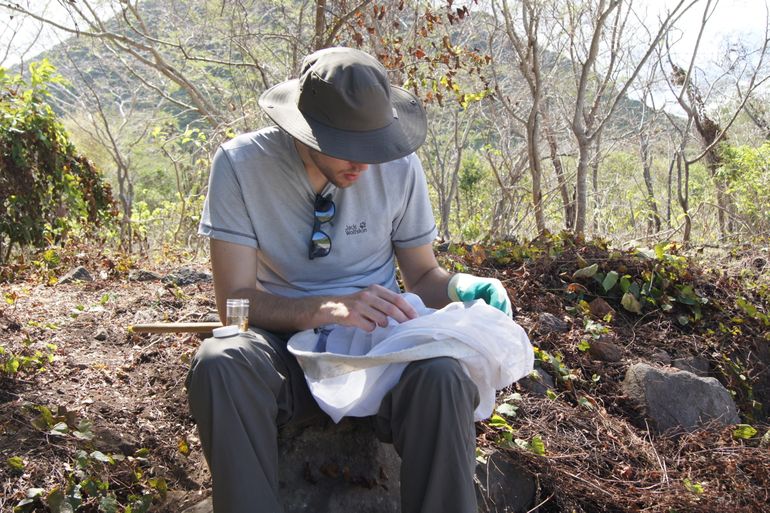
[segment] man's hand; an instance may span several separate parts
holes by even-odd
[[[377,326],[384,327],[388,325],[388,316],[400,323],[418,317],[417,311],[400,295],[380,285],[372,285],[361,291],[350,295],[330,297],[321,304],[321,309],[324,317],[329,319],[329,323],[357,327],[369,332],[373,331]]]
[[[512,310],[511,303],[506,290],[499,280],[492,278],[484,278],[462,273],[459,273],[452,276],[448,284],[447,292],[450,298],[454,301],[470,301],[478,299],[482,299],[489,305],[495,307],[512,318]]]

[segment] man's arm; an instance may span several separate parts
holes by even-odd
[[[231,298],[248,298],[250,303],[250,323],[257,327],[277,332],[289,332],[314,328],[327,324],[338,324],[358,327],[371,332],[376,326],[387,326],[387,316],[401,322],[417,317],[416,311],[398,294],[376,284],[354,294],[343,296],[312,296],[300,298],[288,298],[257,290],[257,251],[250,247],[210,238],[210,249],[217,308],[221,320],[226,322],[226,299]]]
[[[452,301],[470,301],[478,299],[482,299],[488,304],[511,316],[512,312],[511,301],[503,284],[495,278],[484,278],[462,273],[452,275],[438,265],[431,243],[414,248],[404,249],[396,248],[396,254],[404,283],[407,290],[415,293],[421,297],[425,305],[434,308],[441,308]]]
[[[396,248],[395,251],[404,284],[407,291],[417,294],[426,306],[433,308],[442,308],[450,302],[447,292],[447,286],[452,275],[439,266],[431,243],[412,248]]]

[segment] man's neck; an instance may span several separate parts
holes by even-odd
[[[295,139],[294,140],[295,147],[303,163],[310,184],[315,193],[320,194],[329,181],[317,167],[310,156],[308,146]]]

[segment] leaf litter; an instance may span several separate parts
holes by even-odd
[[[530,333],[541,369],[555,380],[547,393],[536,394],[518,384],[500,393],[497,416],[477,425],[479,448],[497,450],[532,473],[538,486],[534,512],[723,511],[762,512],[770,502],[770,435],[767,421],[768,383],[768,285],[755,262],[768,260],[750,246],[733,255],[732,264],[704,266],[684,257],[676,247],[641,254],[637,251],[611,249],[606,243],[553,235],[526,244],[509,241],[473,245],[439,244],[439,260],[450,269],[501,279],[511,295],[517,321]],[[51,511],[44,504],[74,503],[81,512],[118,510],[178,512],[208,496],[211,485],[195,427],[188,411],[184,383],[188,365],[201,339],[195,334],[135,334],[127,328],[135,323],[162,321],[210,321],[216,319],[211,281],[178,286],[160,280],[128,281],[128,271],[140,267],[161,276],[173,273],[172,263],[119,265],[102,254],[77,260],[105,270],[96,281],[51,285],[50,277],[27,263],[0,269],[5,303],[0,303],[0,361],[5,365],[13,354],[19,367],[0,371],[0,511]],[[709,361],[712,374],[734,393],[745,427],[708,425],[695,432],[655,434],[619,387],[629,362],[643,360],[661,363],[694,355]],[[598,360],[592,354],[599,341],[619,347],[623,356],[617,361]],[[64,255],[61,267],[74,263]]]

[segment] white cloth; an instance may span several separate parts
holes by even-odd
[[[378,327],[372,333],[356,328],[333,325],[319,330],[306,330],[294,335],[288,342],[288,349],[297,359],[304,372],[311,392],[322,409],[337,423],[344,416],[368,416],[376,413],[384,396],[398,381],[406,365],[412,361],[445,356],[456,358],[479,389],[480,402],[474,413],[476,421],[490,417],[495,405],[495,392],[532,372],[534,360],[533,349],[524,330],[505,314],[480,300],[466,303],[452,303],[439,311],[425,307],[418,296],[408,293],[403,295],[421,316],[400,324],[390,318],[388,327]]]

